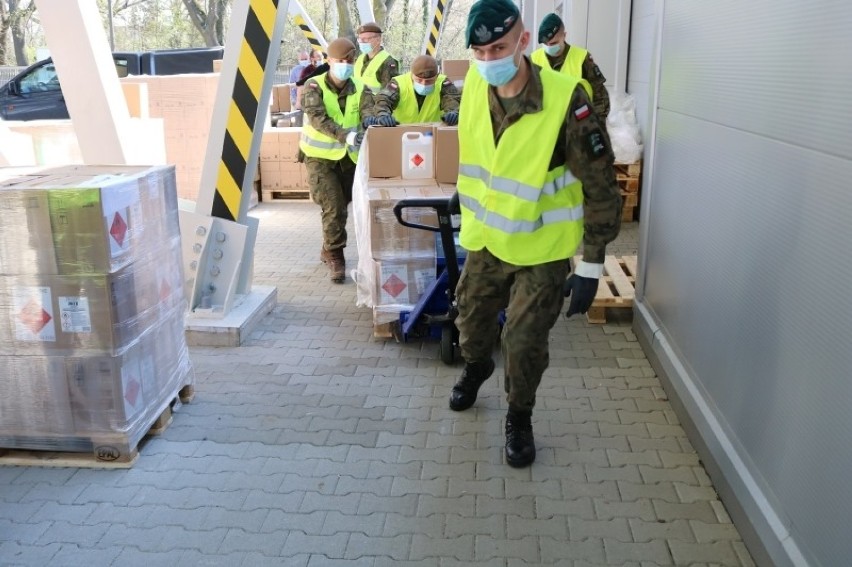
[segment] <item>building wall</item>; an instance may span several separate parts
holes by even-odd
[[[645,348],[689,422],[694,438],[722,495],[760,563],[778,565],[848,565],[852,557],[852,486],[849,481],[852,463],[852,295],[847,290],[852,278],[849,245],[852,241],[852,67],[847,60],[852,52],[852,4],[842,0],[820,1],[818,11],[809,3],[781,0],[699,2],[695,0],[635,0],[633,7],[629,86],[648,111],[643,200],[640,270],[635,326]],[[660,47],[659,88],[655,83],[656,44]]]

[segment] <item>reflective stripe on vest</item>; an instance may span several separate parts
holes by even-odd
[[[390,79],[396,82],[399,87],[399,98],[397,106],[393,113],[394,118],[401,124],[408,124],[430,122],[438,122],[441,118],[440,100],[441,96],[440,88],[446,78],[446,75],[438,75],[434,83],[435,87],[432,93],[424,97],[422,106],[418,110],[417,97],[411,72]]]
[[[489,107],[489,87],[473,67],[466,76],[461,105],[459,129],[460,163],[458,185],[462,215],[460,244],[468,250],[488,249],[497,258],[514,265],[533,265],[569,258],[575,253],[583,234],[583,200],[582,185],[564,165],[548,170],[558,138],[563,135],[569,100],[563,93],[572,92],[578,82],[578,78],[547,71],[540,73],[543,89],[542,111],[524,115],[504,131],[495,147]]]
[[[363,53],[358,57],[355,63],[355,79],[374,90],[382,87],[377,75],[382,63],[390,56],[388,52],[383,49],[366,65],[366,68],[363,68],[363,62],[366,57]]]
[[[571,76],[578,78],[580,83],[586,91],[590,99],[593,99],[593,93],[590,83],[582,77],[582,66],[588,53],[586,49],[575,46],[571,46],[568,50],[562,66],[559,72]],[[539,48],[531,53],[531,60],[543,68],[548,69],[552,69],[551,65],[544,48]]]
[[[355,80],[355,92],[346,97],[345,113],[340,110],[338,99],[338,94],[331,90],[326,83],[326,73],[314,78],[321,91],[326,112],[333,121],[342,127],[352,131],[356,130],[360,120],[360,100],[364,86]],[[335,139],[319,131],[310,124],[310,120],[305,119],[300,140],[300,148],[306,156],[327,159],[336,161],[341,159],[348,153],[353,161],[357,161],[357,148],[349,147]]]

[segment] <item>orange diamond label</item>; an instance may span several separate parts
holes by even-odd
[[[424,163],[425,159],[419,154],[414,154],[411,160],[415,167],[419,167],[420,165]]]
[[[34,335],[38,335],[41,331],[52,319],[51,315],[44,310],[42,305],[31,299],[25,305],[19,313],[18,318],[24,326],[28,328]]]
[[[392,274],[382,286],[382,289],[390,295],[390,296],[395,298],[404,291],[407,286],[401,279],[394,274]]]
[[[128,226],[120,214],[116,212],[111,226],[109,232],[111,236],[115,239],[119,246],[123,246],[126,237]]]
[[[128,381],[126,391],[124,397],[126,401],[130,404],[135,407],[137,403],[141,389],[139,381],[132,377]]]

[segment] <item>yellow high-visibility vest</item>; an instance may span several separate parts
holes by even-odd
[[[540,74],[543,85],[543,108],[540,112],[526,114],[505,130],[495,146],[488,100],[488,85],[473,66],[466,75],[461,102],[459,130],[460,165],[457,185],[461,207],[461,223],[460,244],[467,250],[475,251],[486,248],[497,258],[515,265],[533,265],[570,258],[584,237],[582,185],[565,165],[549,169],[557,137],[563,135],[569,100],[563,93],[573,92],[579,78],[547,71]]]
[[[360,54],[355,63],[355,79],[361,82],[368,87],[374,90],[379,90],[382,86],[377,76],[380,67],[385,60],[390,56],[388,52],[383,49],[366,65],[362,72],[363,61],[366,57],[365,53]]]
[[[306,156],[338,161],[348,154],[353,162],[357,162],[358,150],[323,133],[310,125],[310,121],[306,120],[302,128],[302,134],[300,140],[300,148]],[[360,123],[360,111],[359,107],[364,85],[354,80],[356,91],[346,97],[345,112],[341,112],[338,101],[338,95],[326,85],[326,73],[314,77],[321,90],[326,111],[331,119],[342,127],[355,131]]]
[[[577,77],[580,83],[586,91],[590,99],[594,98],[590,83],[582,77],[582,65],[588,53],[586,49],[576,46],[570,46],[562,66],[559,72],[571,76]],[[548,69],[552,69],[546,53],[542,46],[531,53],[531,60],[543,68]]]
[[[440,121],[442,112],[440,105],[441,93],[440,88],[446,78],[446,75],[438,75],[433,92],[425,96],[422,106],[418,109],[416,93],[411,72],[390,79],[396,82],[399,87],[399,102],[393,113],[394,118],[401,124],[408,124]]]

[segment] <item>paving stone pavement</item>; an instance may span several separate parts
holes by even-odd
[[[629,314],[604,325],[589,325],[583,318],[560,319],[551,336],[551,365],[542,383],[533,420],[539,457],[533,467],[519,470],[504,465],[502,429],[506,406],[500,377],[487,381],[475,407],[459,414],[448,410],[446,398],[461,368],[442,365],[435,342],[400,343],[373,339],[370,310],[354,306],[354,284],[332,285],[320,260],[319,209],[308,201],[262,203],[250,213],[261,220],[255,263],[255,283],[277,285],[279,303],[241,348],[191,348],[197,382],[195,400],[179,409],[165,433],[142,444],[138,461],[129,471],[0,467],[0,566],[126,566],[158,565],[348,567],[485,565],[493,567],[623,565],[754,565],[717,496],[630,327]],[[639,225],[628,223],[610,253],[636,253]],[[347,249],[348,265],[355,266],[355,244]]]

